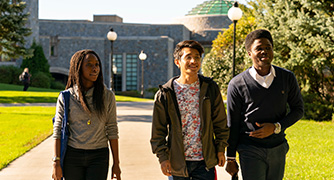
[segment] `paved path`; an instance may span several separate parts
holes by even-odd
[[[156,157],[152,154],[149,141],[151,132],[151,119],[153,103],[151,102],[118,102],[117,107],[119,131],[120,157],[122,173],[122,180],[168,180],[160,171],[160,166]],[[53,142],[52,138],[48,138],[40,144],[19,158],[14,161],[7,167],[0,171],[0,180],[51,180],[52,163],[51,159],[53,155],[52,148],[53,150]],[[228,180],[230,177],[223,168],[218,167],[218,180]],[[112,160],[109,161],[112,165]]]

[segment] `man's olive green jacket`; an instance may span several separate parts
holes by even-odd
[[[185,159],[181,121],[181,117],[172,81],[178,77],[174,77],[162,86],[159,86],[160,90],[156,93],[153,112],[151,143],[153,153],[155,153],[159,159],[160,163],[166,160],[171,160],[172,175],[184,177],[188,177]],[[222,97],[218,86],[212,79],[199,75],[200,85],[200,93],[199,104],[201,124],[200,131],[203,148],[203,155],[207,168],[208,169],[212,168],[218,164],[217,152],[225,152],[225,148],[228,146],[227,141],[229,134],[229,129],[227,126],[227,120],[226,113]]]

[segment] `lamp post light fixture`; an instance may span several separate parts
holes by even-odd
[[[242,12],[240,8],[237,6],[239,6],[237,1],[235,1],[234,6],[229,9],[228,14],[229,19],[234,23],[234,27],[233,40],[233,62],[232,73],[232,77],[236,76],[235,75],[235,43],[236,39],[235,41],[236,31],[236,24],[238,20],[242,17]]]
[[[113,75],[114,77],[113,70],[113,43],[117,38],[117,33],[112,29],[114,28],[111,28],[107,35],[108,40],[111,42],[111,46],[110,61],[110,69],[109,67],[110,71],[110,89],[114,91],[114,82]]]
[[[146,60],[147,56],[143,51],[143,49],[139,55],[139,59],[141,60],[141,96],[143,99],[144,95],[144,61]]]

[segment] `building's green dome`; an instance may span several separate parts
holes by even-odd
[[[228,10],[233,6],[234,1],[226,0],[210,0],[206,1],[201,4],[200,4],[187,13],[186,16],[193,15],[226,15],[228,14]]]

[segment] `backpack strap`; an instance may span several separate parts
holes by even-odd
[[[70,97],[70,92],[69,90],[65,90],[61,92],[63,96],[64,108],[64,117],[63,122],[65,122],[67,126],[68,118],[69,105]],[[65,127],[64,125],[61,127]]]
[[[67,148],[67,146],[68,138],[70,134],[68,126],[69,125],[68,120],[69,105],[70,99],[70,92],[69,90],[65,90],[60,93],[63,95],[64,111],[64,115],[62,123],[61,132],[61,139],[60,160],[61,158],[60,162],[62,169],[63,167],[64,159]]]

